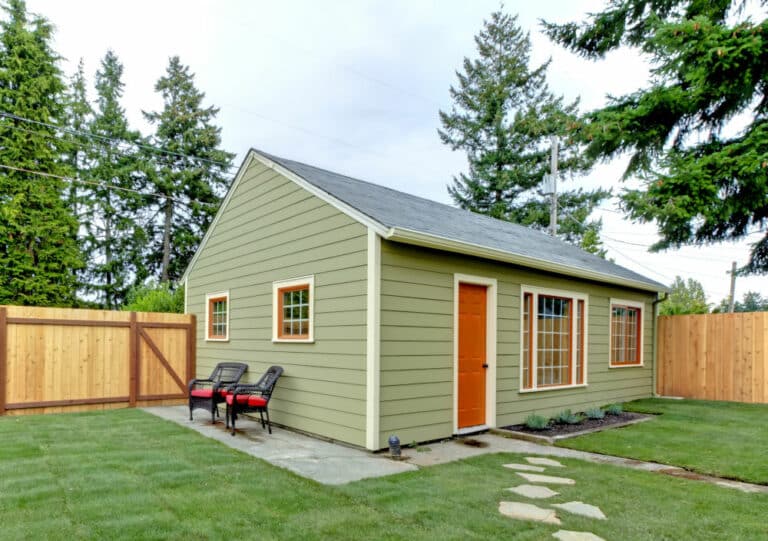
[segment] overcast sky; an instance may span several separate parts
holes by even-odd
[[[111,48],[124,64],[125,106],[132,126],[148,133],[140,110],[159,110],[162,101],[152,88],[174,54],[195,72],[197,86],[206,93],[208,103],[221,108],[217,123],[223,128],[223,147],[237,154],[237,165],[251,147],[450,204],[446,187],[453,175],[465,168],[464,157],[442,145],[437,135],[439,109],[450,109],[448,90],[465,56],[475,56],[474,36],[490,13],[499,7],[499,1],[271,1],[147,1],[115,2],[76,0],[28,0],[29,11],[46,16],[56,27],[55,48],[64,58],[62,68],[69,76],[83,57],[90,86],[102,55]],[[540,32],[539,19],[561,22],[582,19],[586,12],[599,10],[604,2],[591,0],[526,1],[507,1],[504,11],[519,15],[519,24],[531,32],[534,64],[553,58],[548,79],[553,90],[571,99],[581,96],[582,111],[602,106],[607,94],[618,95],[646,86],[649,67],[633,51],[621,51],[598,63],[584,61],[550,43]],[[715,303],[728,295],[730,261],[747,262],[747,242],[648,254],[646,247],[656,239],[654,225],[633,224],[623,219],[614,199],[595,214],[604,220],[603,237],[610,256],[618,263],[666,284],[677,275],[696,278],[704,284],[709,301]],[[619,161],[599,166],[584,178],[569,182],[569,186],[606,187],[618,193],[626,186],[618,181],[625,164]],[[737,298],[750,289],[768,295],[767,277],[737,278]]]

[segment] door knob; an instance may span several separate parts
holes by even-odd
[[[485,363],[481,366],[484,368],[488,368],[490,366],[486,363]]]

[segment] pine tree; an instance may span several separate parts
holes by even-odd
[[[530,39],[517,24],[517,18],[497,11],[485,22],[482,30],[475,38],[478,56],[475,60],[464,58],[463,73],[457,71],[458,87],[451,87],[449,92],[455,104],[450,112],[439,112],[443,130],[438,130],[442,141],[455,150],[465,150],[470,170],[455,178],[448,191],[455,202],[465,209],[541,229],[546,228],[550,221],[550,200],[538,191],[545,174],[549,173],[551,136],[558,136],[561,142],[559,169],[566,175],[572,176],[586,171],[590,164],[580,155],[578,144],[570,137],[577,125],[578,101],[567,104],[549,90],[546,80],[547,62],[533,69],[529,67],[531,47]],[[559,191],[559,233],[568,241],[578,243],[589,228],[594,232],[599,223],[587,221],[593,207],[610,194],[603,190],[586,191],[579,189]]]
[[[88,255],[88,289],[96,294],[100,304],[109,309],[118,308],[136,279],[141,280],[144,276],[141,249],[146,241],[146,235],[138,217],[146,199],[135,193],[140,187],[140,160],[136,145],[140,138],[140,133],[129,129],[125,111],[120,104],[124,86],[122,80],[123,66],[113,51],[107,51],[96,74],[97,108],[88,127],[93,136],[88,143],[88,169],[81,171],[81,176],[92,182],[85,187],[84,249]]]
[[[747,17],[742,1],[654,0],[612,0],[604,11],[590,15],[586,23],[544,24],[549,37],[590,60],[603,58],[606,54],[625,46],[641,50],[653,64],[652,79],[647,87],[630,94],[610,99],[607,106],[589,114],[583,134],[588,141],[587,152],[590,157],[607,159],[624,153],[632,156],[624,177],[640,177],[645,185],[624,195],[624,203],[632,219],[657,223],[661,239],[653,247],[654,251],[686,245],[738,240],[758,231],[763,233],[752,246],[751,259],[741,272],[768,273],[768,22],[764,1],[759,3],[760,21]]]
[[[205,95],[194,86],[194,76],[178,57],[171,57],[165,76],[159,79],[154,89],[163,96],[164,106],[163,111],[143,113],[147,120],[155,126],[155,133],[149,142],[167,153],[151,153],[149,157],[156,165],[150,176],[152,191],[167,196],[158,203],[159,219],[149,227],[150,244],[148,265],[156,271],[161,282],[175,281],[180,278],[217,211],[221,195],[228,183],[228,174],[234,155],[221,149],[221,129],[212,124],[218,112],[218,108],[201,106]]]
[[[76,301],[77,280],[75,271],[83,266],[77,240],[77,222],[65,200],[65,185],[60,179],[20,171],[0,169],[0,303],[31,305],[73,305]],[[65,153],[59,131],[51,126],[61,123],[64,118],[62,97],[65,87],[56,63],[58,58],[50,46],[52,27],[45,19],[36,16],[28,17],[24,0],[11,0],[3,7],[7,17],[0,24],[0,164],[53,175],[64,175],[68,170],[62,157]],[[23,121],[20,117],[43,123],[33,124]]]
[[[84,72],[84,62],[80,59],[77,70],[71,78],[70,86],[64,97],[64,124],[69,129],[62,134],[65,152],[65,162],[68,166],[68,174],[75,178],[88,167],[86,149],[91,145],[91,140],[86,133],[93,116],[93,110],[88,100],[87,93],[87,84]],[[83,200],[82,187],[76,182],[71,182],[67,189],[66,199],[73,213],[78,219],[81,217]]]

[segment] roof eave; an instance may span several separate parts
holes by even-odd
[[[591,270],[557,263],[474,244],[467,243],[435,235],[428,234],[404,228],[394,227],[388,230],[385,239],[399,242],[474,256],[483,258],[571,276],[606,283],[624,286],[652,292],[669,292],[668,288],[662,285],[624,278]]]

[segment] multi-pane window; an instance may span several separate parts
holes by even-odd
[[[611,319],[610,362],[612,366],[619,366],[638,365],[642,364],[642,306],[635,303],[631,304],[621,301],[611,302]]]
[[[313,342],[313,328],[314,316],[313,312],[314,276],[307,277],[273,283],[273,303],[274,308],[273,325],[273,341],[294,341]]]
[[[223,293],[210,294],[206,296],[207,306],[207,312],[206,316],[207,322],[207,334],[206,338],[209,340],[228,340],[229,312],[229,296],[227,292]]]
[[[287,288],[283,288],[279,290],[280,303],[279,312],[281,316],[279,335],[282,338],[307,338],[309,331],[309,284]]]
[[[584,384],[585,299],[579,296],[543,291],[524,291],[522,313],[522,383],[521,387],[526,390],[580,384]]]

